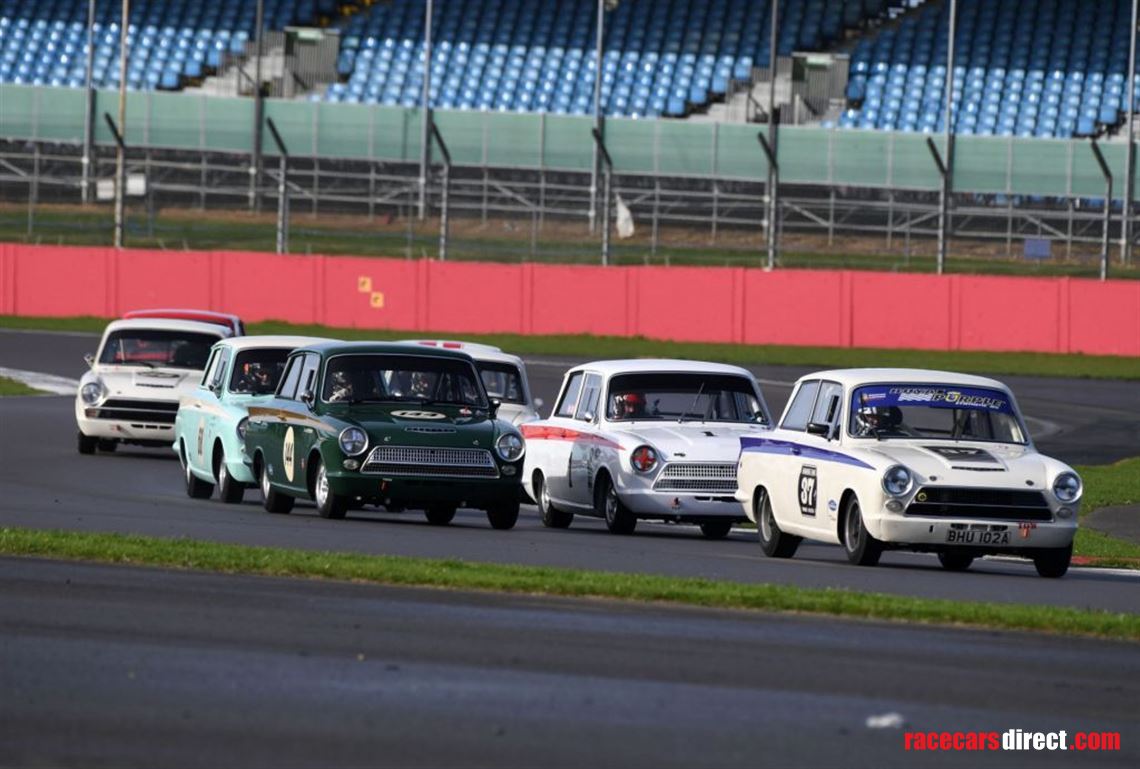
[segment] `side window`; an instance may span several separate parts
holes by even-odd
[[[290,358],[280,386],[277,393],[278,397],[287,399],[291,399],[295,396],[300,375],[300,371],[304,360],[304,356],[297,355]]]
[[[225,375],[231,356],[231,350],[225,349],[218,354],[214,363],[214,368],[210,376],[209,383],[215,388],[220,390],[225,380]]]
[[[555,411],[555,416],[562,417],[572,418],[575,412],[576,407],[584,376],[583,372],[576,372],[569,380],[565,388],[562,398]]]
[[[829,424],[834,424],[838,416],[843,388],[836,382],[823,382],[820,387],[818,396],[813,410],[810,422]]]
[[[802,383],[787,409],[780,426],[783,429],[804,431],[805,429],[821,384],[818,380],[811,380]]]
[[[316,354],[310,353],[304,356],[304,362],[300,371],[298,385],[296,390],[295,397],[298,398],[307,390],[311,391],[315,393],[317,384],[317,373],[320,361],[320,357]]]
[[[595,374],[590,374],[585,379],[581,397],[574,418],[583,421],[591,421],[597,414],[597,409],[601,386],[601,377]]]
[[[215,348],[211,353],[209,360],[203,374],[200,386],[205,387],[213,380],[216,374],[215,369],[221,356],[220,350]]]

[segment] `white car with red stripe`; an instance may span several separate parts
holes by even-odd
[[[534,399],[530,390],[524,363],[520,357],[507,353],[495,346],[468,342],[448,340],[425,339],[421,340],[400,340],[404,343],[462,351],[472,357],[489,397],[500,404],[496,418],[507,421],[516,426],[539,419],[537,409],[543,405],[542,399]]]
[[[583,364],[567,371],[552,417],[522,425],[521,430],[527,442],[523,487],[537,503],[546,527],[568,528],[576,513],[604,518],[610,532],[631,534],[640,518],[698,525],[707,538],[726,537],[733,523],[746,520],[736,500],[736,465],[742,436],[760,434],[770,426],[769,412],[758,384],[750,372],[735,366],[683,360],[615,360]]]

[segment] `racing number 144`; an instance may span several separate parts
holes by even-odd
[[[817,493],[817,471],[815,467],[804,465],[799,476],[799,486],[798,495],[800,508],[803,515],[812,516],[816,515]]]

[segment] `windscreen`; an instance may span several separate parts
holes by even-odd
[[[852,397],[849,431],[853,437],[872,437],[880,439],[925,438],[1025,444],[1027,440],[1010,397],[1005,392],[995,389],[933,384],[878,384],[854,389]]]
[[[767,425],[767,415],[751,380],[742,376],[695,373],[655,373],[618,375],[611,378],[606,403],[607,417],[612,421],[657,420],[667,421],[738,422]]]
[[[204,370],[212,346],[219,337],[206,334],[173,330],[138,329],[120,329],[109,334],[99,356],[99,363],[107,365],[124,365]]]
[[[321,398],[329,402],[404,402],[421,404],[451,404],[487,409],[487,400],[472,364],[464,360],[438,357],[379,354],[333,356],[327,362]]]
[[[233,368],[229,385],[229,392],[237,394],[252,394],[257,395],[274,393],[284,370],[286,361],[291,351],[290,348],[270,348],[242,351],[237,355]]]
[[[525,404],[526,398],[521,375],[517,367],[508,363],[497,363],[481,361],[475,362],[484,386],[489,397],[496,398],[505,403]]]

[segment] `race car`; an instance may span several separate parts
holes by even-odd
[[[175,419],[173,447],[182,463],[188,496],[195,498],[209,498],[216,483],[222,502],[241,503],[246,486],[256,482],[246,462],[243,440],[249,407],[271,399],[277,387],[288,356],[297,347],[327,341],[319,338],[296,336],[246,336],[221,340],[213,346],[204,376],[193,391],[182,399]]]
[[[321,518],[343,518],[348,510],[372,504],[396,513],[409,509],[423,510],[430,524],[447,525],[461,506],[483,509],[493,529],[511,529],[517,521],[520,502],[520,473],[526,445],[514,425],[496,418],[497,405],[487,395],[471,357],[461,352],[400,343],[328,342],[296,349],[289,358],[274,398],[250,407],[245,436],[245,455],[254,476],[259,480],[267,512],[288,514],[297,498],[313,498]]]
[[[617,360],[588,363],[567,371],[552,417],[521,426],[527,445],[523,486],[539,506],[543,523],[548,527],[567,528],[577,513],[603,518],[609,530],[620,535],[634,532],[639,518],[697,524],[707,538],[722,538],[745,516],[736,502],[736,464],[741,436],[762,434],[770,424],[769,412],[757,381],[747,370],[729,365],[679,360]]]
[[[853,369],[816,372],[799,379],[777,429],[766,435],[741,438],[737,496],[749,518],[756,522],[761,546],[769,557],[791,558],[803,538],[842,545],[851,564],[875,565],[885,549],[903,549],[936,553],[945,570],[964,571],[980,556],[1003,553],[1030,558],[1042,577],[1060,577],[1069,569],[1082,492],[1082,480],[1070,466],[1037,452],[1010,389],[994,379],[945,372],[904,369]]]
[[[479,372],[489,397],[500,402],[497,416],[517,426],[540,418],[537,409],[543,406],[542,398],[532,399],[524,363],[520,357],[506,353],[494,346],[467,342],[444,340],[402,340],[406,343],[462,351],[472,357]]]
[[[156,447],[170,445],[174,437],[174,424],[181,397],[190,393],[201,379],[212,347],[218,341],[232,336],[232,329],[224,325],[190,320],[137,318],[113,321],[107,326],[96,354],[84,357],[91,369],[81,378],[74,406],[78,430],[77,447],[80,454],[92,454],[97,450],[113,452],[120,443]]]

